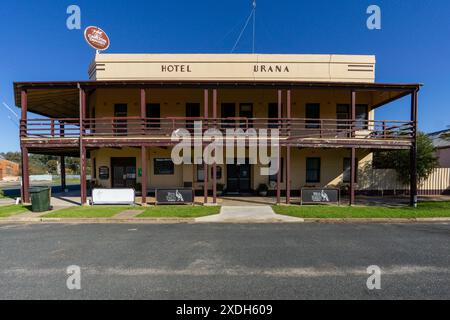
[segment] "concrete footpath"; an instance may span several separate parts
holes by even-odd
[[[282,223],[294,223],[303,222],[303,219],[279,215],[275,214],[270,206],[222,206],[219,214],[215,215],[198,218],[196,218],[194,222],[203,223],[273,223],[277,222]]]

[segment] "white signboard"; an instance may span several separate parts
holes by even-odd
[[[102,205],[106,204],[111,205],[131,205],[135,203],[135,192],[133,188],[125,189],[93,189],[92,194],[92,200],[94,205]]]

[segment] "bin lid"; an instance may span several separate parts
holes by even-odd
[[[48,187],[33,187],[29,189],[29,193],[37,193],[45,191],[49,191],[50,188]]]

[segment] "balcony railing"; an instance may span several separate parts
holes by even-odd
[[[82,136],[100,138],[105,137],[170,137],[176,129],[186,129],[193,134],[196,128],[202,132],[212,128],[218,129],[225,135],[228,130],[241,129],[245,131],[252,129],[278,129],[280,137],[291,139],[348,139],[411,140],[415,135],[413,123],[409,121],[379,120],[314,119],[298,118],[285,119],[263,118],[212,118],[206,119],[180,117],[158,118],[122,117],[112,117],[108,118],[86,118],[83,122]],[[30,119],[21,122],[20,132],[22,138],[80,138],[80,132],[79,119],[71,118],[64,119]]]

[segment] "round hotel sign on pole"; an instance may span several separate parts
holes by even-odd
[[[90,46],[98,51],[103,51],[109,48],[110,42],[109,38],[105,32],[101,29],[97,27],[94,26],[90,26],[85,29],[84,34],[85,39]]]

